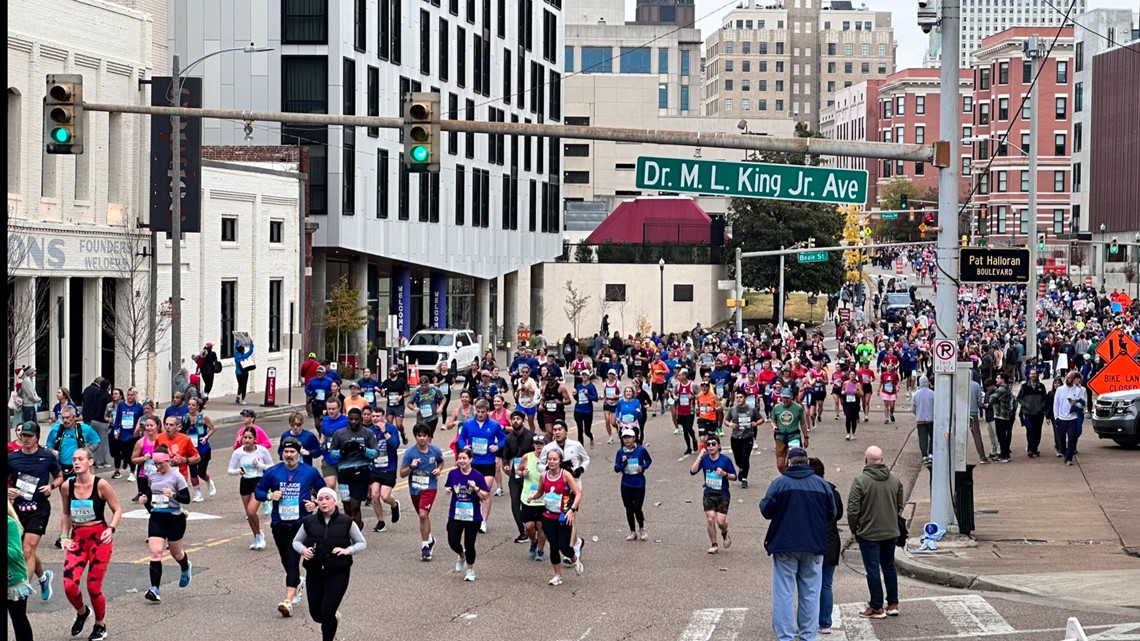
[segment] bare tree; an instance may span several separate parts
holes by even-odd
[[[7,314],[7,363],[10,382],[16,367],[27,364],[20,361],[33,357],[37,342],[48,334],[50,330],[49,323],[37,323],[37,310],[49,300],[49,289],[36,287],[34,281],[29,295],[20,295],[24,292],[17,291],[17,273],[29,260],[30,248],[25,236],[8,234],[7,280],[9,296]],[[54,304],[50,304],[48,319],[54,310]]]
[[[623,291],[621,298],[618,302],[617,305],[619,316],[621,320],[621,333],[623,336],[626,332],[625,328],[626,314],[628,303]]]
[[[566,296],[564,310],[573,327],[573,333],[575,337],[579,336],[579,323],[592,297],[588,295],[582,295],[574,286],[572,280],[567,280],[565,283]]]
[[[599,312],[599,333],[602,319],[606,317],[611,306],[611,302],[605,294],[596,300],[596,305]]]
[[[172,318],[170,301],[166,300],[159,303],[151,300],[149,290],[148,255],[145,249],[150,246],[147,234],[129,230],[115,258],[114,272],[116,277],[115,297],[103,299],[106,320],[103,324],[103,332],[112,338],[117,352],[126,358],[130,365],[130,386],[136,386],[137,364],[148,354],[152,333],[156,352],[170,330]]]

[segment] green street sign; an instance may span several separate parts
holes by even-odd
[[[881,215],[883,220],[898,220],[898,212],[885,212]]]
[[[716,161],[674,158],[638,157],[636,169],[636,188],[641,189],[708,194],[768,199],[863,205],[867,198],[867,171],[764,163]]]
[[[798,263],[811,263],[826,262],[828,259],[828,254],[824,251],[818,251],[814,252],[804,252],[797,254]]]

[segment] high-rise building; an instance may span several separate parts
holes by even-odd
[[[635,24],[650,24],[673,25],[690,27],[695,26],[695,0],[637,0],[635,14]]]
[[[849,1],[790,0],[766,5],[756,0],[748,0],[747,5],[732,11],[722,20],[722,27],[706,39],[704,113],[708,116],[749,117],[780,117],[817,126],[821,109],[831,104],[837,91],[868,79],[883,78],[895,71],[895,47],[891,13],[852,7]]]
[[[973,52],[981,47],[983,39],[1002,31],[1015,27],[1048,27],[1059,28],[1065,21],[1065,13],[1071,4],[1069,0],[983,0],[961,0],[960,7],[959,65],[962,69],[973,65]],[[936,27],[930,34],[929,46],[924,58],[924,66],[931,67],[939,66],[941,46],[941,32]],[[1085,12],[1088,0],[1071,0],[1073,5],[1069,15],[1070,22]]]
[[[344,276],[359,292],[373,319],[395,315],[397,327],[388,328],[388,336],[407,336],[421,327],[471,328],[490,342],[494,326],[513,328],[530,296],[519,295],[521,272],[525,288],[526,270],[561,253],[561,141],[551,138],[443,133],[438,142],[439,174],[409,173],[402,162],[401,131],[363,127],[254,123],[251,144],[301,144],[309,147],[309,220],[319,226],[313,237],[312,311],[314,340],[321,340],[325,293]],[[213,58],[193,71],[203,77],[206,106],[218,108],[399,117],[405,92],[439,92],[442,119],[556,124],[562,122],[563,16],[559,0],[469,1],[352,0],[259,2],[255,12],[246,1],[222,0],[207,14],[195,3],[171,3],[171,52],[181,54],[183,63],[218,49],[256,44],[275,47],[269,55]],[[204,123],[203,144],[243,144],[243,123],[213,120]],[[378,322],[353,335],[349,352],[365,353],[367,344],[381,345]],[[531,302],[531,323],[541,328],[541,302]]]

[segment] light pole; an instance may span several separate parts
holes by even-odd
[[[1104,238],[1104,234],[1106,230],[1106,225],[1102,222],[1098,228],[1102,235],[1100,244],[1101,250],[1100,262],[1101,284],[1100,293],[1104,296],[1106,293],[1105,283],[1107,275],[1107,244]]]
[[[171,266],[171,354],[170,371],[172,388],[181,368],[181,212],[182,189],[181,144],[181,117],[175,114],[171,119],[171,163],[172,167],[171,188],[171,233],[172,243]],[[180,58],[178,54],[173,54],[171,89],[171,106],[182,107],[181,91],[184,79],[182,74],[208,58],[229,52],[240,51],[246,53],[267,52],[273,49],[268,47],[256,47],[252,44],[244,47],[236,47],[219,50],[201,57],[187,65],[184,69],[180,67]]]
[[[665,261],[663,257],[658,262],[660,274],[660,327],[661,331],[660,336],[665,337],[664,312],[664,277]]]
[[[1038,255],[1039,249],[1037,243],[1038,218],[1037,203],[1038,179],[1038,152],[1040,145],[1037,137],[1040,118],[1038,99],[1040,83],[1033,82],[1031,88],[1029,134],[1030,138],[1028,200],[1029,213],[1028,217],[1027,242],[1030,254],[1030,270],[1026,300],[1026,358],[1034,358],[1038,355],[1036,307],[1038,282]],[[1023,54],[1031,60],[1031,77],[1036,80],[1040,66],[1040,59],[1046,55],[1045,42],[1036,36],[1031,36],[1023,44]]]

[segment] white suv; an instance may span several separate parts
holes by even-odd
[[[417,363],[418,370],[422,373],[433,371],[438,363],[447,362],[453,374],[466,372],[471,362],[480,359],[480,347],[476,340],[474,332],[470,330],[433,329],[416,332],[400,355],[401,362],[406,366],[413,362]]]

